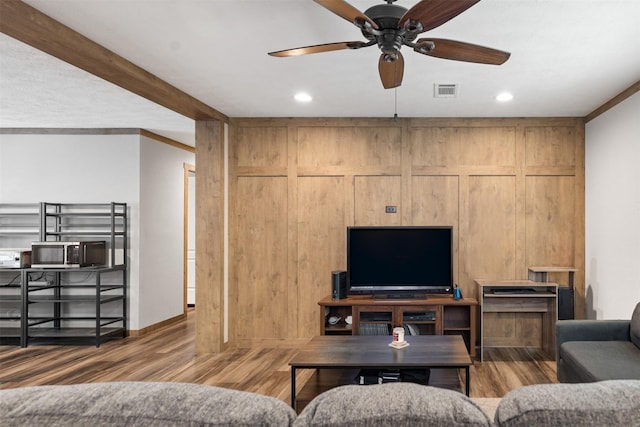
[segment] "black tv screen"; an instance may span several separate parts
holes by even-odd
[[[349,294],[369,294],[393,297],[418,296],[431,293],[451,293],[453,286],[453,228],[445,226],[422,226],[392,227],[385,226],[381,227],[347,227],[347,284]]]

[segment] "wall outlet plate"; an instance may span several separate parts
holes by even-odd
[[[385,212],[388,213],[397,213],[397,207],[395,206],[386,206],[385,208]]]

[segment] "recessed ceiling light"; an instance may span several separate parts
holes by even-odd
[[[512,94],[507,92],[502,92],[504,93],[501,93],[496,96],[496,100],[503,102],[509,101],[513,99],[513,95]]]
[[[310,102],[313,98],[309,94],[302,92],[301,93],[297,93],[294,97],[294,99],[300,102]]]

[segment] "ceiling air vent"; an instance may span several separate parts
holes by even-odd
[[[453,98],[457,97],[458,88],[457,84],[434,84],[434,98]]]

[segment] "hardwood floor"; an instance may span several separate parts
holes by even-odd
[[[194,342],[195,310],[190,310],[187,319],[164,327],[146,335],[107,342],[98,348],[91,346],[35,346],[24,348],[13,346],[0,346],[0,385],[2,389],[37,385],[116,381],[162,381],[198,383],[254,392],[275,397],[289,403],[290,393],[290,371],[288,362],[296,352],[296,348],[266,348],[262,347],[233,349],[214,355],[196,356]],[[483,362],[476,361],[471,368],[471,397],[501,397],[510,390],[524,385],[556,382],[555,361],[545,359],[535,350],[504,349],[487,351]],[[451,379],[433,371],[431,385],[435,382],[451,388]],[[313,370],[301,370],[297,377],[297,383],[301,389],[312,375]]]

